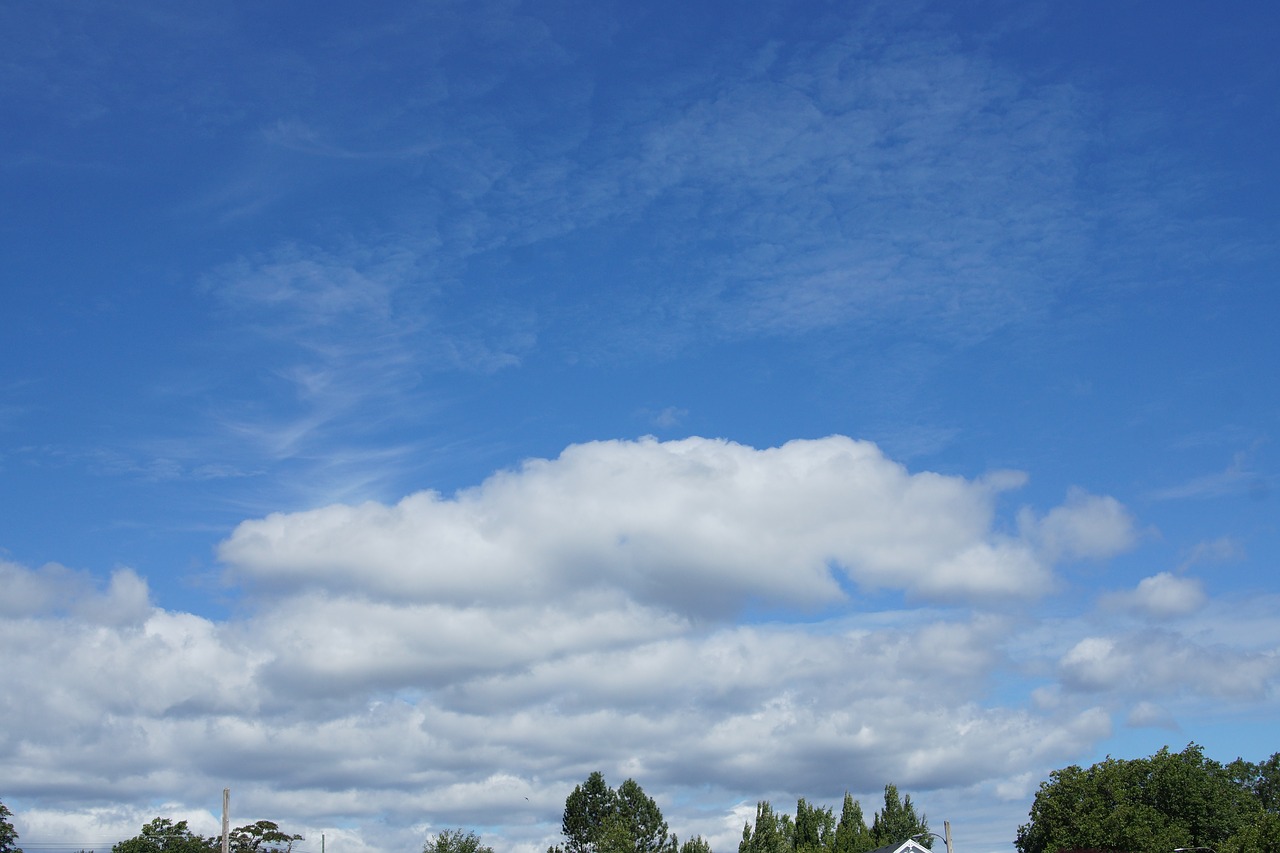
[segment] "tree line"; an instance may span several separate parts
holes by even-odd
[[[923,814],[918,816],[908,794],[904,799],[891,784],[885,788],[884,808],[876,813],[871,826],[866,825],[860,804],[847,793],[838,820],[831,808],[814,805],[800,798],[794,816],[774,810],[768,801],[758,802],[754,821],[746,822],[738,853],[865,853],[879,846],[929,831]],[[562,817],[563,844],[550,847],[547,853],[712,853],[709,842],[697,835],[681,843],[662,815],[661,809],[634,779],[628,779],[615,789],[608,785],[600,772],[594,772],[568,795]],[[113,845],[110,853],[221,853],[221,837],[194,834],[186,822],[157,817],[143,826],[137,835]],[[230,853],[292,853],[293,844],[304,836],[283,831],[275,821],[261,820],[229,831]],[[421,853],[495,853],[474,831],[447,829],[425,839]],[[11,812],[0,801],[0,853],[24,853],[16,844],[18,835],[9,819]]]
[[[861,853],[929,831],[924,814],[918,815],[909,795],[902,797],[894,785],[885,787],[883,809],[876,812],[871,826],[867,825],[860,803],[846,792],[838,819],[831,808],[813,804],[800,797],[794,815],[774,810],[769,801],[758,802],[754,821],[746,821],[737,853]],[[550,847],[547,853],[712,853],[709,842],[697,835],[681,843],[662,816],[661,810],[634,779],[628,779],[616,789],[609,786],[600,772],[594,772],[567,796],[562,819],[563,844]],[[456,851],[433,850],[427,853],[452,853]]]
[[[186,821],[172,821],[166,818],[158,817],[143,825],[139,834],[112,846],[111,853],[222,853],[222,836],[200,836],[190,830]],[[262,820],[238,828],[228,832],[229,850],[233,853],[291,853],[294,841],[304,840],[302,835],[285,833],[274,821]],[[24,853],[16,843],[18,835],[9,819],[13,813],[0,801],[0,853]]]
[[[1165,747],[1150,757],[1125,760],[1110,757],[1087,768],[1074,765],[1052,772],[1036,793],[1027,823],[1019,827],[1014,843],[1018,853],[1172,853],[1178,849],[1217,853],[1273,853],[1280,848],[1280,751],[1258,764],[1238,758],[1225,765],[1204,756],[1202,747],[1193,742],[1177,754]],[[838,818],[832,809],[799,798],[794,815],[774,810],[769,801],[759,801],[753,820],[746,821],[737,853],[864,853],[914,837],[923,847],[932,847],[927,820],[893,784],[885,786],[883,806],[867,825],[860,803],[846,792]],[[564,843],[550,847],[546,853],[712,853],[709,843],[699,835],[681,842],[670,828],[656,802],[632,778],[613,789],[597,771],[567,796],[561,822]],[[110,853],[220,853],[221,837],[202,837],[190,831],[186,822],[157,818],[143,826],[139,835],[113,845]],[[234,829],[229,836],[231,853],[289,853],[302,835],[288,833],[271,821],[264,820]],[[475,832],[452,828],[427,838],[421,853],[495,853]],[[0,853],[22,853],[9,809],[0,801]]]

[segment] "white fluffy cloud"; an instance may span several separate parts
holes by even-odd
[[[1008,472],[977,480],[906,471],[868,443],[833,437],[762,450],[714,440],[603,442],[571,447],[555,460],[534,460],[451,497],[419,492],[394,505],[337,506],[243,522],[221,547],[232,576],[249,585],[248,606],[235,619],[219,620],[154,607],[141,577],[122,569],[104,586],[62,568],[0,567],[14,595],[0,619],[0,642],[8,652],[6,692],[0,703],[0,752],[10,783],[50,821],[63,800],[128,801],[135,810],[95,817],[104,832],[159,798],[175,803],[169,814],[198,814],[229,783],[246,818],[269,817],[315,835],[317,827],[358,825],[370,850],[415,847],[427,830],[458,825],[498,827],[510,849],[537,851],[553,841],[564,794],[595,768],[617,781],[631,774],[657,795],[675,828],[732,846],[723,804],[769,796],[837,799],[846,788],[872,795],[888,780],[911,789],[1023,790],[1027,776],[1088,752],[1113,725],[1100,697],[1168,686],[1191,673],[1209,695],[1244,695],[1276,679],[1273,654],[1164,636],[1133,638],[1086,634],[1080,622],[1057,626],[1059,655],[1026,652],[1027,611],[1053,580],[1047,554],[1103,556],[1131,543],[1131,521],[1119,503],[1078,493],[1040,518],[1023,511],[1019,536],[1001,533],[996,496],[1024,480]],[[1019,672],[1038,667],[1062,681],[1054,702],[1036,704],[1007,691]],[[1155,608],[1180,586],[1162,581],[1139,587],[1135,599]],[[1012,596],[1020,616],[1001,615]]]
[[[1274,648],[1254,651],[1185,637],[1165,631],[1146,631],[1112,637],[1092,636],[1080,640],[1061,659],[1059,670],[1063,683],[1076,690],[1142,697],[1197,695],[1225,698],[1262,698],[1280,675],[1280,657]]]
[[[1142,579],[1135,589],[1127,592],[1115,593],[1104,597],[1104,602],[1112,606],[1123,607],[1150,618],[1163,619],[1188,615],[1202,608],[1207,600],[1202,584],[1197,579],[1177,576],[1167,572],[1161,572],[1155,575]]]
[[[1102,559],[1124,552],[1136,543],[1136,535],[1132,517],[1126,508],[1112,497],[1091,495],[1080,489],[1074,488],[1069,491],[1064,504],[1051,510],[1042,518],[1036,519],[1031,510],[1024,510],[1019,517],[1020,527],[1024,536],[1037,544],[1047,559]]]
[[[337,506],[243,523],[221,549],[220,555],[243,579],[288,588],[318,585],[387,598],[459,605],[553,599],[567,590],[618,589],[637,601],[693,615],[724,615],[753,598],[798,606],[826,605],[845,598],[836,571],[868,589],[887,588],[941,599],[1038,595],[1049,587],[1050,572],[1026,541],[1000,536],[992,528],[994,496],[1017,478],[997,477],[974,481],[928,473],[913,474],[885,457],[875,445],[838,436],[760,450],[720,440],[597,442],[570,447],[556,460],[534,460],[450,498],[423,491],[394,505]],[[1094,529],[1085,520],[1070,542],[1083,549]],[[1073,526],[1051,513],[1043,526],[1053,530]],[[1071,508],[1069,518],[1092,513],[1092,504]]]

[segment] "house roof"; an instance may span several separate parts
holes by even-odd
[[[868,853],[931,853],[931,851],[919,843],[911,839],[893,843],[874,849]]]

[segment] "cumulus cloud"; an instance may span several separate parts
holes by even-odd
[[[71,611],[89,622],[123,624],[139,621],[150,608],[149,591],[146,582],[130,569],[120,569],[112,573],[105,590],[100,590],[91,575],[56,564],[47,564],[35,570],[30,570],[16,563],[0,560],[0,589],[5,590],[0,602],[0,617],[35,617]]]
[[[89,578],[57,564],[48,564],[35,570],[28,570],[16,563],[0,560],[0,585],[6,592],[0,599],[0,616],[16,616],[42,614],[64,603],[68,597],[79,596],[89,585]]]
[[[1043,517],[1037,519],[1031,509],[1024,510],[1018,519],[1024,536],[1035,542],[1047,559],[1101,559],[1114,556],[1133,547],[1137,539],[1132,516],[1122,504],[1112,497],[1091,495],[1080,489],[1074,488],[1069,491],[1064,504],[1051,510]]]
[[[1149,631],[1115,637],[1093,636],[1079,640],[1059,661],[1059,675],[1064,685],[1073,690],[1147,697],[1193,695],[1226,698],[1261,698],[1280,674],[1280,658],[1274,650],[1254,651],[1212,643],[1204,643],[1165,631]]]
[[[1152,702],[1141,701],[1130,710],[1126,718],[1126,724],[1133,727],[1153,727],[1177,730],[1178,726],[1171,714],[1164,708]]]
[[[584,588],[618,589],[639,602],[693,615],[722,615],[755,598],[802,607],[826,605],[845,599],[836,571],[867,589],[887,588],[940,599],[996,596],[1033,597],[1049,588],[1050,571],[1026,543],[993,532],[994,496],[1011,481],[1001,477],[975,481],[929,473],[912,474],[868,443],[837,436],[761,450],[714,439],[610,441],[571,446],[555,460],[536,459],[449,498],[430,492],[415,493],[395,505],[336,506],[242,523],[219,551],[238,577],[271,586],[297,589],[319,584],[379,597],[459,605],[537,600]],[[1089,524],[1074,546],[1092,548]]]
[[[0,613],[0,644],[9,651],[7,691],[0,701],[0,755],[13,788],[50,815],[67,798],[178,802],[171,814],[195,814],[228,783],[251,813],[297,827],[356,826],[371,849],[404,849],[430,830],[456,825],[499,826],[511,849],[537,851],[553,841],[564,795],[593,770],[640,779],[683,833],[724,837],[723,810],[699,811],[691,798],[713,790],[720,804],[764,796],[838,799],[846,789],[874,794],[888,781],[916,790],[981,786],[1006,793],[1028,774],[1088,752],[1111,728],[1095,695],[1164,686],[1190,671],[1205,681],[1196,688],[1227,693],[1275,676],[1265,655],[1164,637],[1153,643],[1098,636],[1039,666],[1062,682],[1052,704],[993,699],[993,687],[1026,665],[1025,617],[1002,613],[1011,595],[1028,608],[1053,580],[1043,544],[1051,537],[1061,553],[1099,553],[1124,538],[1099,520],[1124,516],[1103,498],[1076,497],[1015,537],[997,517],[996,497],[1026,479],[1006,471],[975,479],[906,470],[871,444],[836,436],[761,450],[719,440],[594,442],[505,471],[449,497],[423,491],[392,505],[336,506],[245,521],[220,548],[231,576],[250,586],[243,608],[228,621],[161,609],[149,601],[144,580],[124,569],[103,586],[59,567],[2,566],[29,611]],[[878,610],[873,597],[886,591],[893,600],[929,599],[933,609]],[[94,817],[105,828],[135,819],[133,812]],[[770,621],[741,618],[757,602],[769,605]],[[80,590],[73,606],[54,604],[66,589]]]
[[[1197,579],[1174,576],[1166,571],[1153,576],[1142,579],[1134,590],[1128,592],[1114,593],[1103,598],[1105,604],[1115,607],[1122,607],[1151,618],[1164,619],[1190,614],[1201,608],[1207,600],[1202,584]]]

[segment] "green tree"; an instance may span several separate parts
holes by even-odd
[[[710,845],[701,835],[698,835],[680,844],[678,848],[679,853],[712,853]]]
[[[231,831],[228,836],[230,850],[236,853],[291,853],[293,842],[303,840],[303,836],[298,834],[289,834],[281,830],[276,822],[265,820],[260,820],[255,823],[239,827]]]
[[[615,812],[607,817],[596,835],[594,843],[594,849],[596,853],[634,853],[636,842],[626,819],[619,813]]]
[[[142,827],[139,835],[113,845],[111,853],[217,853],[220,849],[220,844],[217,838],[197,836],[190,831],[186,821],[174,822],[166,818],[157,817]]]
[[[636,853],[675,853],[676,841],[655,801],[645,793],[639,784],[632,779],[628,779],[619,786],[616,799],[617,811],[623,825],[629,833],[633,843],[632,848]]]
[[[1260,805],[1266,812],[1276,815],[1280,815],[1280,751],[1256,766],[1256,777],[1251,789],[1258,799]]]
[[[768,801],[759,801],[754,824],[748,822],[744,824],[743,836],[739,846],[739,853],[789,853],[793,850],[794,826],[789,815],[776,813]]]
[[[565,848],[568,853],[592,853],[606,823],[617,810],[617,793],[608,786],[601,772],[595,770],[584,783],[576,786],[566,799],[562,820],[562,832],[566,840]]]
[[[547,853],[676,853],[677,843],[655,801],[645,794],[641,786],[633,779],[628,779],[616,790],[608,786],[601,772],[592,773],[584,783],[576,786],[567,798],[562,819],[562,832],[566,840],[564,847],[552,847]]]
[[[840,817],[835,829],[832,847],[833,853],[866,853],[876,847],[866,823],[860,803],[846,791],[844,798]]]
[[[835,821],[831,809],[809,804],[803,797],[798,800],[794,825],[793,848],[796,853],[823,853],[832,846],[835,827]]]
[[[1264,812],[1255,817],[1253,821],[1243,826],[1234,834],[1217,848],[1218,853],[1273,853],[1280,844],[1280,814]]]
[[[890,784],[885,786],[884,797],[884,808],[875,814],[870,832],[874,847],[904,841],[916,835],[928,832],[927,818],[922,814],[918,818],[909,794],[901,798],[895,785]],[[931,837],[925,836],[919,840],[923,847],[931,847]]]
[[[476,833],[459,828],[444,830],[434,836],[429,836],[422,847],[422,853],[494,853],[493,848],[481,844],[481,839]]]
[[[1108,758],[1085,769],[1075,765],[1053,772],[1036,794],[1027,823],[1019,827],[1015,845],[1021,853],[1053,853],[1066,849],[1083,848],[1130,853],[1165,853],[1178,847],[1208,847],[1224,851],[1258,825],[1265,829],[1263,802],[1251,785],[1251,772],[1243,761],[1224,766],[1204,757],[1201,746],[1191,743],[1179,754],[1164,748],[1151,757],[1131,760]]]
[[[0,801],[0,853],[24,853],[16,844],[19,835],[10,820],[12,812]]]

